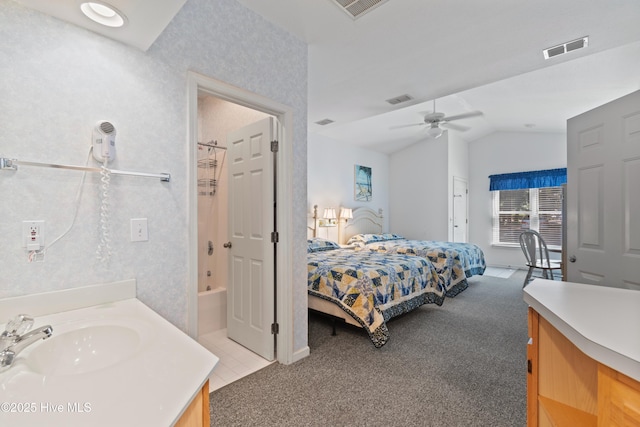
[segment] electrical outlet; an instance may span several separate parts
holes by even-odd
[[[131,228],[131,242],[142,241],[148,241],[148,235],[147,218],[139,218],[130,220]]]
[[[30,251],[38,251],[44,249],[44,227],[45,221],[41,220],[34,220],[30,221],[23,221],[22,225],[23,247]]]

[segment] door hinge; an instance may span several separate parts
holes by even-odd
[[[279,239],[279,235],[277,231],[276,233],[275,231],[271,233],[271,242],[274,243],[278,243]]]
[[[532,372],[532,362],[531,360],[527,360],[527,371],[530,375]],[[272,327],[273,329],[273,326]]]
[[[272,323],[271,326],[271,333],[274,334],[274,335],[279,333],[279,324],[277,323]]]
[[[272,142],[271,140],[271,152],[278,152],[279,148],[279,144],[277,140],[273,140]]]

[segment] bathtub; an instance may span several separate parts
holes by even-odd
[[[212,290],[198,293],[198,336],[223,329],[227,327],[226,320],[227,322],[227,292],[226,288],[217,288]]]

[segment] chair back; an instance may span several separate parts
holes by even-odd
[[[533,230],[529,230],[520,234],[519,239],[522,250],[523,251],[529,266],[534,266],[542,268],[544,267],[548,268],[550,265],[550,260],[547,246],[544,240],[540,234]]]

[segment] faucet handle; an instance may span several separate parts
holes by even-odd
[[[23,314],[19,314],[12,320],[8,322],[5,329],[5,333],[10,336],[17,335],[21,335],[28,331],[33,326],[34,320],[33,318],[27,315]]]

